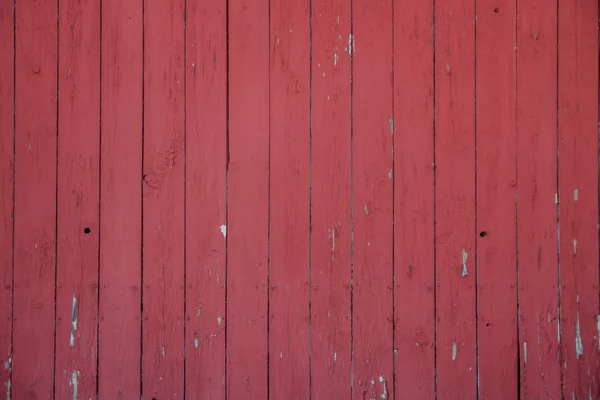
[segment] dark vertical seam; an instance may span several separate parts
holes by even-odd
[[[395,113],[395,33],[395,3],[393,0],[391,3],[391,92],[391,120],[390,133],[392,138],[391,142],[392,148],[391,173],[392,183],[391,181],[392,191],[391,195],[392,205],[392,237],[391,260],[392,311],[392,329],[391,348],[392,384],[392,398],[396,398],[396,369],[394,352],[395,348],[396,317],[395,306],[395,227],[396,223],[395,206],[395,181],[396,177],[395,170],[395,135],[394,131]]]
[[[349,78],[350,88],[350,224],[351,228],[350,253],[350,328],[351,372],[351,399],[354,400],[354,364],[355,360],[354,349],[354,264],[354,231],[355,227],[354,198],[354,86],[353,82],[354,74],[354,54],[353,50],[354,38],[354,0],[350,0],[350,35],[352,39],[348,44],[348,50],[350,54],[350,74]],[[336,234],[332,231],[332,235]]]
[[[10,333],[11,337],[9,353],[9,365],[8,378],[11,383],[13,376],[13,369],[12,362],[14,347],[14,331],[15,309],[15,220],[16,178],[16,109],[17,111],[16,102],[16,67],[17,47],[16,42],[17,30],[16,15],[17,13],[16,0],[13,3],[13,149],[12,172],[12,212],[11,217],[12,221],[12,233],[11,284],[11,329]],[[6,389],[8,397],[12,399],[12,385]]]
[[[521,363],[521,341],[520,328],[521,330],[520,299],[519,260],[519,204],[518,200],[519,186],[519,171],[518,167],[519,151],[518,130],[519,132],[518,117],[519,110],[518,83],[518,26],[519,0],[515,0],[515,14],[514,37],[515,48],[514,55],[514,64],[515,68],[514,79],[515,101],[515,182],[516,191],[515,192],[515,209],[516,213],[515,218],[515,262],[516,284],[516,298],[517,304],[516,315],[517,345],[518,343],[517,356],[517,396],[520,400],[522,392],[521,387],[522,370]]]
[[[268,3],[268,38],[267,42],[268,50],[267,58],[268,76],[268,140],[268,145],[267,149],[268,153],[268,168],[267,211],[267,278],[267,399],[271,399],[270,386],[271,381],[270,379],[271,361],[270,342],[271,338],[270,334],[271,308],[271,251],[271,167],[271,67],[270,59],[271,55],[271,4],[270,0],[266,0]]]
[[[479,254],[478,237],[477,232],[479,227],[478,214],[478,158],[477,135],[477,0],[474,0],[474,19],[473,23],[474,29],[473,43],[474,55],[474,76],[474,86],[473,90],[474,98],[474,148],[474,219],[475,223],[474,230],[475,270],[474,274],[475,286],[475,324],[476,342],[475,346],[476,362],[476,398],[480,399],[480,371],[479,348],[479,270]]]
[[[55,218],[54,269],[54,316],[53,339],[53,371],[52,398],[56,399],[56,372],[57,342],[56,338],[57,332],[57,295],[58,273],[58,210],[59,192],[58,188],[59,184],[59,135],[60,101],[60,11],[60,0],[57,0],[56,5],[56,94],[56,116],[55,127],[56,131],[55,138],[56,141],[55,148]]]
[[[229,29],[230,7],[229,0],[224,0],[225,4],[225,28],[226,42],[225,46],[226,66],[226,78],[225,89],[226,100],[225,108],[226,119],[225,124],[226,136],[225,153],[226,158],[225,173],[225,221],[226,231],[229,223],[229,173],[230,151],[230,36]],[[224,372],[225,376],[224,383],[224,393],[225,399],[228,399],[228,346],[229,316],[228,303],[229,281],[229,252],[229,237],[226,232],[225,237],[225,275],[224,308],[225,316],[224,339]]]
[[[183,0],[183,92],[183,123],[184,143],[183,156],[184,160],[183,173],[183,398],[186,399],[187,385],[187,320],[188,322],[187,313],[187,238],[187,0]]]
[[[561,251],[560,228],[560,162],[559,129],[559,52],[559,36],[560,18],[559,7],[560,1],[556,0],[556,58],[555,62],[556,70],[555,85],[556,83],[555,102],[555,108],[556,112],[555,121],[556,161],[556,198],[557,248],[557,305],[558,321],[557,325],[558,335],[558,351],[561,395],[564,399],[564,372],[562,366],[563,355],[562,350],[561,319],[562,315],[561,304],[561,264],[560,255]]]
[[[103,21],[102,16],[103,4],[103,0],[99,0],[99,89],[99,106],[98,149],[98,226],[98,249],[97,272],[96,293],[97,297],[96,340],[96,380],[95,384],[96,394],[96,399],[99,399],[99,386],[100,346],[100,303],[101,299],[100,294],[101,262],[101,215],[102,193],[102,104],[102,93],[103,83],[102,76],[103,72],[102,63],[102,39],[103,31],[102,27]]]
[[[142,105],[141,112],[141,169],[142,174],[140,198],[141,206],[141,223],[140,242],[141,246],[140,251],[141,291],[140,302],[140,310],[141,314],[140,323],[140,399],[143,399],[143,362],[144,340],[144,252],[144,172],[145,132],[145,39],[145,0],[140,0],[142,8],[141,12],[142,44],[142,70],[141,101]]]
[[[308,293],[309,341],[308,345],[309,349],[309,400],[312,400],[312,347],[313,329],[312,320],[312,291],[313,284],[312,275],[313,271],[312,264],[312,258],[313,254],[312,247],[312,209],[313,205],[312,201],[313,189],[313,150],[312,146],[313,142],[313,88],[312,81],[313,77],[312,70],[313,44],[313,25],[312,12],[313,0],[309,0],[309,276]]]
[[[596,233],[598,248],[600,248],[600,235],[598,235],[598,231],[600,231],[600,28],[600,0],[598,0],[597,5],[596,33],[597,45],[596,52],[597,50],[597,62],[596,69],[597,67],[596,83],[598,91],[598,95],[597,100],[598,100],[597,127],[597,139],[596,143],[598,148],[597,153],[598,157],[597,172],[598,175],[597,180],[598,186],[597,201],[598,213],[597,217],[598,229]],[[597,288],[600,288],[600,252],[598,255],[598,273]],[[599,328],[600,326],[600,315],[597,315],[597,322]],[[600,304],[600,290],[598,290],[598,304]],[[600,336],[600,329],[598,329],[599,333]]]
[[[437,399],[437,310],[437,294],[438,290],[437,281],[437,187],[436,142],[437,138],[436,129],[437,95],[436,74],[437,76],[436,63],[437,38],[436,25],[436,0],[433,0],[433,13],[432,17],[433,39],[433,115],[433,191],[433,249],[434,295],[434,317],[433,321],[434,329],[434,398]]]

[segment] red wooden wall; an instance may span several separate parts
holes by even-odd
[[[125,0],[0,0],[0,361],[1,399],[526,399],[600,399],[600,356],[598,172],[598,2],[589,0]]]

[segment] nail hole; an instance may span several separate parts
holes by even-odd
[[[490,323],[486,323],[486,327],[489,327],[491,324]]]
[[[92,230],[88,227],[87,226],[84,230],[85,235],[86,234],[89,234],[91,231]]]
[[[485,238],[487,236],[487,232],[485,231],[481,231],[483,232],[480,232],[479,236],[483,238]]]
[[[495,8],[494,11],[494,13],[499,13],[499,8]]]

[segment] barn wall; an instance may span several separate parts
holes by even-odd
[[[598,213],[598,3],[587,0],[378,0],[138,0],[18,0],[0,2],[0,378],[0,399],[474,399],[600,398],[599,222]]]

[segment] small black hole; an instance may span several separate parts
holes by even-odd
[[[499,13],[499,8],[495,8],[494,11],[494,13]]]
[[[486,323],[486,327],[489,327],[490,325],[490,323]]]
[[[91,231],[92,230],[88,227],[87,226],[84,230],[85,235],[86,234],[89,234]]]
[[[485,238],[487,236],[487,232],[485,231],[481,231],[483,232],[480,232],[479,236],[483,238]]]

